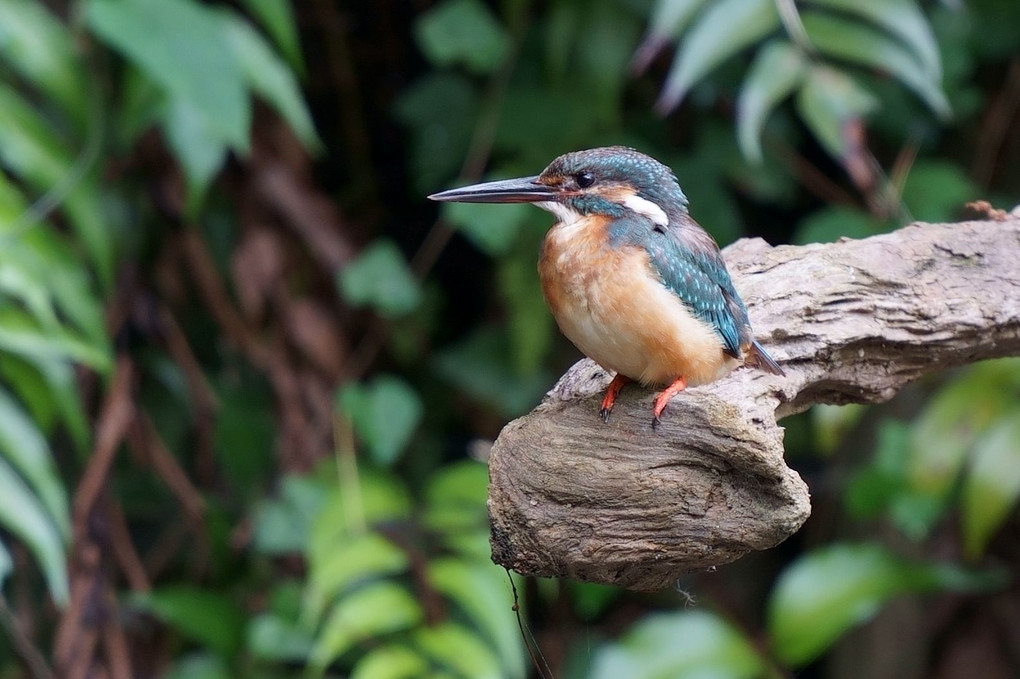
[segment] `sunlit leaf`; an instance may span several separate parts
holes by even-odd
[[[757,163],[762,160],[761,139],[762,130],[769,115],[776,106],[796,89],[802,79],[806,63],[803,53],[789,42],[778,40],[769,43],[759,51],[741,88],[737,109],[738,136],[741,149],[745,156]]]
[[[294,73],[276,54],[266,40],[245,21],[231,13],[223,12],[221,16],[225,35],[251,89],[277,110],[290,126],[307,150],[314,151],[321,149],[322,145]],[[256,0],[263,3],[267,0]]]
[[[949,104],[937,78],[923,67],[906,48],[885,33],[862,23],[819,12],[806,12],[801,15],[803,25],[811,42],[823,53],[892,74],[924,100],[931,109],[943,119],[948,118],[951,112]]]
[[[45,576],[50,593],[56,603],[62,606],[68,601],[69,585],[63,545],[58,529],[36,497],[4,458],[0,456],[0,526],[20,539],[38,562]]]
[[[246,633],[247,647],[252,656],[270,660],[301,662],[308,657],[313,645],[313,636],[299,624],[270,613],[264,613],[257,616],[249,622]]]
[[[815,4],[863,17],[877,24],[890,33],[900,38],[909,45],[931,79],[936,82],[941,81],[941,65],[938,46],[930,25],[914,0],[810,0]]]
[[[949,565],[911,563],[902,559],[881,546],[865,544],[835,544],[804,555],[785,570],[773,589],[768,608],[768,627],[773,649],[780,660],[793,666],[800,666],[814,659],[847,631],[873,617],[887,600],[898,594],[943,589],[968,590],[1002,586],[1001,574],[968,571]]]
[[[68,358],[104,371],[110,367],[111,358],[105,348],[98,348],[62,328],[58,329],[51,328],[43,329],[27,314],[13,307],[2,307],[0,311],[0,348],[19,354],[30,359]]]
[[[797,98],[798,109],[803,119],[824,148],[836,158],[845,158],[849,151],[849,145],[845,132],[848,125],[876,108],[877,102],[872,95],[860,86],[844,72],[827,66],[815,65],[810,69]]]
[[[384,581],[366,585],[340,600],[335,606],[325,621],[310,657],[313,666],[324,667],[362,641],[413,627],[421,621],[423,616],[421,606],[407,590],[394,582]]]
[[[499,679],[504,676],[500,668],[497,658],[473,632],[462,626],[451,622],[445,622],[438,625],[419,628],[413,633],[412,638],[415,647],[436,662],[455,671],[456,675],[473,679]]]
[[[375,531],[367,531],[361,534],[312,550],[310,554],[310,582],[305,614],[307,619],[317,620],[335,597],[363,581],[394,575],[406,571],[409,566],[409,559],[406,552]]]
[[[184,98],[175,98],[167,105],[164,112],[163,125],[169,145],[184,171],[188,189],[187,202],[187,210],[193,218],[201,206],[209,185],[225,162],[228,149],[226,143],[214,129],[210,127],[207,117],[196,107]]]
[[[247,152],[251,120],[251,109],[241,68],[231,49],[216,11],[193,0],[91,0],[86,6],[86,18],[92,30],[160,84],[171,95],[185,100],[201,113],[208,127],[235,150]]]
[[[4,113],[0,118],[0,161],[39,193],[52,195],[65,214],[92,258],[92,262],[103,281],[108,283],[112,280],[113,254],[114,250],[102,202],[103,194],[96,180],[94,168],[79,165],[88,158],[76,156],[53,127],[17,92],[0,80],[0,108]]]
[[[633,679],[663,679],[667,677],[726,677],[730,679],[752,678],[760,676],[765,665],[749,640],[730,624],[712,613],[697,611],[648,615],[636,623],[620,640],[604,645],[595,655],[590,679],[616,679],[622,677]]]
[[[774,0],[718,0],[701,13],[683,38],[656,107],[661,111],[669,111],[678,106],[689,90],[715,67],[744,48],[779,28],[780,21]]]
[[[418,393],[402,379],[391,375],[379,375],[366,384],[349,383],[340,388],[337,397],[337,402],[341,410],[350,420],[359,439],[364,442],[374,461],[381,466],[389,466],[396,460],[409,441],[423,418],[424,407]]]
[[[355,488],[352,483],[348,493],[336,488],[329,496],[326,503],[314,518],[311,539],[309,543],[309,559],[311,563],[323,565],[330,563],[330,557],[334,550],[347,543],[366,528],[382,522],[406,519],[410,515],[412,506],[408,490],[396,476],[372,470],[366,465],[359,465]]]
[[[0,455],[22,475],[48,512],[50,518],[60,531],[64,540],[68,540],[70,536],[70,520],[66,494],[47,441],[28,415],[6,391],[0,388]]]
[[[978,557],[983,552],[989,541],[1016,505],[1020,492],[1020,411],[1015,408],[1012,412],[995,423],[975,444],[971,463],[965,478],[961,497],[963,538],[965,552],[972,558]]]
[[[190,639],[225,657],[232,657],[241,646],[245,620],[243,613],[226,594],[218,590],[204,589],[190,585],[169,585],[137,597],[135,602]]]
[[[421,294],[418,284],[408,267],[403,255],[393,242],[385,239],[379,239],[366,248],[358,258],[339,272],[338,279],[343,297],[351,304],[357,306],[370,306],[386,317],[396,317],[410,312],[419,303]]]
[[[66,27],[46,9],[45,4],[34,0],[4,0],[0,5],[0,55],[6,63],[34,86],[60,104],[80,128],[84,127],[88,98],[82,66],[82,57],[76,53],[72,38]]]
[[[350,679],[416,679],[427,676],[429,664],[421,655],[406,647],[394,645],[384,645],[373,649],[367,653],[358,661],[350,675]]]
[[[297,29],[290,0],[243,0],[243,3],[251,13],[257,17],[291,65],[299,71],[303,69],[303,62]]]
[[[648,29],[634,55],[633,62],[634,69],[640,72],[644,70],[648,65],[666,45],[671,38],[680,34],[686,27],[699,9],[705,4],[706,0],[657,0],[650,19]]]
[[[419,17],[415,25],[415,36],[422,51],[435,65],[440,66],[461,63],[474,71],[482,73],[490,72],[499,66],[509,47],[509,38],[505,30],[492,14],[488,7],[478,0],[445,0]]]
[[[501,568],[490,563],[470,563],[462,559],[446,558],[430,562],[428,569],[428,577],[431,585],[463,610],[476,628],[485,633],[497,652],[506,676],[521,677],[525,676],[524,651],[521,645],[521,637],[514,617],[506,614],[512,608],[514,601],[506,574]]]

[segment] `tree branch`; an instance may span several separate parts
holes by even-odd
[[[783,433],[776,420],[819,403],[879,402],[890,398],[905,384],[929,373],[986,359],[1020,354],[1020,218],[1001,221],[913,225],[886,235],[829,244],[771,247],[760,240],[741,240],[723,251],[736,285],[747,303],[756,334],[788,374],[783,379],[745,368],[714,384],[690,389],[672,400],[658,429],[650,428],[653,391],[630,385],[621,394],[608,425],[598,420],[599,400],[611,377],[587,359],[572,367],[533,412],[507,425],[495,443],[490,460],[489,506],[493,560],[526,575],[563,576],[650,591],[671,585],[680,573],[730,562],[749,552],[774,546],[795,532],[811,513],[807,486],[783,461]]]

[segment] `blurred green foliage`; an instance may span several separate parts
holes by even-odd
[[[1004,0],[922,4],[911,0],[556,0],[552,2],[439,0],[420,13],[401,7],[374,53],[356,31],[374,29],[367,10],[265,0],[226,3],[189,0],[3,0],[0,14],[0,589],[22,614],[41,621],[35,644],[58,647],[57,622],[69,603],[68,546],[95,526],[72,526],[72,512],[121,355],[139,365],[131,406],[150,419],[166,447],[158,473],[117,461],[107,479],[130,542],[157,548],[180,527],[178,501],[195,514],[182,548],[145,560],[152,583],[112,574],[114,617],[161,651],[155,672],[165,677],[527,677],[547,660],[561,677],[753,677],[822,671],[826,654],[898,597],[950,594],[976,602],[1006,586],[1016,550],[997,545],[1015,524],[1020,475],[1020,362],[1006,359],[932,379],[889,409],[823,408],[787,422],[789,455],[811,481],[817,514],[840,517],[839,526],[808,524],[808,536],[768,557],[754,575],[731,568],[693,578],[706,603],[686,611],[677,592],[642,599],[596,585],[523,581],[490,564],[485,509],[486,467],[472,458],[507,420],[530,409],[575,354],[564,345],[542,303],[534,261],[547,216],[526,206],[444,205],[429,232],[415,230],[435,217],[423,195],[458,182],[535,173],[561,151],[617,143],[638,147],[674,167],[698,220],[723,244],[748,234],[803,244],[883,233],[909,220],[953,220],[965,201],[984,196],[1007,206],[1020,201],[1017,138],[984,123],[1002,106],[1019,43],[1020,5]],[[335,457],[297,465],[282,455],[286,390],[278,365],[231,333],[231,313],[176,289],[160,265],[182,231],[206,244],[210,269],[234,286],[202,285],[245,307],[244,276],[229,277],[247,243],[242,225],[251,196],[238,188],[267,155],[255,141],[266,118],[282,120],[295,140],[281,156],[318,157],[317,181],[336,194],[359,254],[316,279],[314,246],[274,275],[275,244],[260,252],[273,291],[326,301],[344,334],[361,342],[340,360],[303,335],[313,370],[329,375],[325,416]],[[352,80],[367,90],[339,100],[346,117],[304,98]],[[316,323],[318,306],[298,317],[260,319],[270,339]],[[12,628],[4,624],[0,676],[17,676]],[[358,151],[358,142],[385,148],[393,136],[400,151],[386,163]],[[757,590],[736,605],[713,582]],[[124,309],[123,297],[141,286],[151,307]],[[47,591],[56,608],[24,609]],[[158,320],[167,308],[182,318],[180,329]],[[333,372],[330,359],[362,364]],[[336,164],[362,176],[332,177]],[[180,206],[166,197],[180,183]],[[660,58],[676,42],[672,66]]]

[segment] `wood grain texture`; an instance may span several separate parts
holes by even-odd
[[[828,244],[772,247],[760,240],[741,240],[723,251],[737,288],[747,304],[755,334],[788,373],[783,378],[744,368],[711,385],[691,388],[672,400],[658,429],[650,428],[653,391],[632,384],[624,388],[607,425],[597,419],[601,395],[612,376],[585,359],[567,372],[534,411],[508,424],[495,442],[490,459],[489,507],[493,561],[527,575],[562,576],[649,591],[671,586],[681,573],[731,562],[750,551],[771,548],[794,533],[811,513],[808,488],[783,460],[783,431],[776,421],[818,403],[880,402],[925,374],[989,358],[1020,355],[1020,218],[1000,221],[912,225],[887,235]]]

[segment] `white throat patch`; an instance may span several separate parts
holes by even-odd
[[[668,216],[660,206],[653,202],[634,194],[627,197],[623,202],[624,206],[636,213],[646,217],[659,227],[666,227],[669,222]]]

